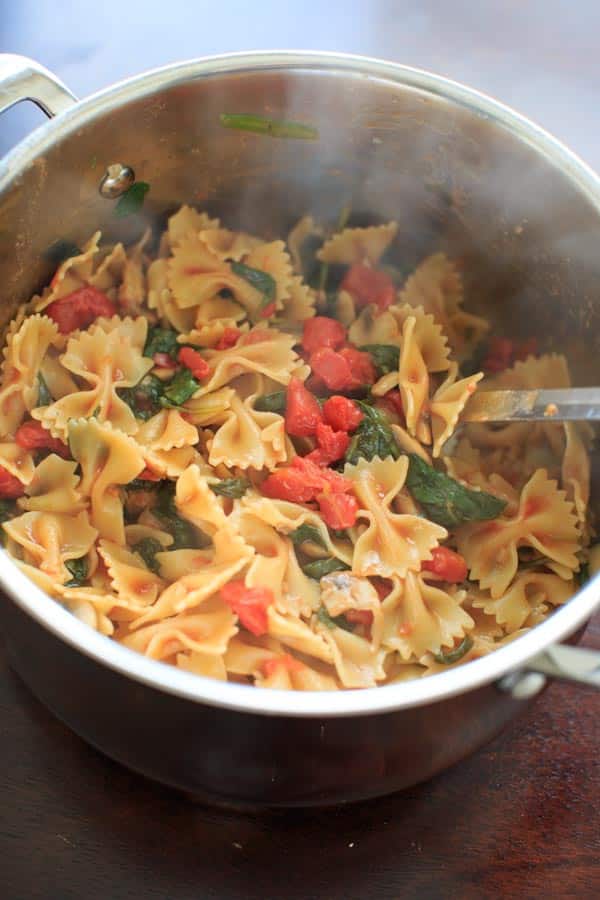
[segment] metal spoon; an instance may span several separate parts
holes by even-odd
[[[468,402],[461,416],[461,422],[490,422],[535,421],[600,420],[600,387],[586,387],[584,388],[520,390],[502,390],[478,391]]]

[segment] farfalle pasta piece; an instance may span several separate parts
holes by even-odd
[[[289,542],[282,538],[275,529],[247,512],[241,512],[237,518],[237,525],[241,536],[248,545],[254,548],[255,553],[248,567],[245,577],[245,584],[249,587],[261,587],[268,586],[272,592],[278,607],[280,607],[283,591],[283,582],[288,568]]]
[[[483,596],[473,600],[473,607],[482,609],[487,615],[492,616],[509,634],[527,625],[534,624],[529,621],[533,611],[540,606],[545,608],[565,604],[577,590],[573,581],[566,581],[555,574],[533,571],[526,571],[518,574],[514,581],[502,596],[495,598]]]
[[[228,528],[228,518],[225,513],[223,499],[215,494],[210,487],[210,482],[197,465],[190,465],[177,480],[175,497],[177,507],[182,517],[189,521],[202,531],[212,536],[217,531]]]
[[[586,521],[590,492],[590,460],[578,424],[573,422],[563,422],[566,440],[565,452],[562,460],[561,475],[561,484],[567,494],[567,498],[573,502],[579,522],[583,526]]]
[[[254,554],[253,548],[246,544],[242,538],[233,534],[228,527],[214,534],[214,552],[212,560],[207,562],[198,550],[195,554],[199,564],[196,569],[181,577],[168,586],[162,593],[155,604],[146,613],[133,623],[133,627],[137,628],[160,619],[182,613],[198,605],[221,588],[248,564]],[[160,558],[162,573],[164,570],[162,564],[165,554],[157,554]]]
[[[111,248],[106,253],[95,267],[94,272],[87,278],[88,283],[109,296],[113,295],[113,289],[117,288],[123,279],[123,275],[127,261],[127,255],[124,247],[122,243],[117,243]]]
[[[83,245],[82,252],[63,261],[57,269],[50,283],[50,290],[44,292],[44,294],[35,305],[36,312],[40,312],[57,299],[64,297],[83,286],[88,282],[93,273],[95,259],[99,251],[100,231],[96,231],[90,239]]]
[[[283,417],[277,413],[256,411],[253,406],[256,396],[250,396],[244,402],[234,393],[230,399],[230,410],[224,423],[216,432],[210,446],[209,463],[213,466],[224,465],[243,469],[252,468],[258,470],[265,468],[271,471],[279,464],[287,461],[288,455],[285,430]]]
[[[175,247],[185,237],[191,233],[195,233],[211,229],[218,229],[221,222],[217,219],[211,219],[205,212],[199,212],[193,208],[187,205],[182,205],[179,210],[168,219],[168,227],[167,231],[169,243],[171,248]]]
[[[137,612],[140,607],[144,608],[154,603],[158,595],[164,587],[164,582],[157,574],[148,570],[140,555],[125,547],[108,540],[100,539],[98,547],[98,551],[105,565],[110,581],[111,588],[121,601],[134,603]]]
[[[144,458],[136,442],[107,423],[101,424],[94,418],[69,422],[68,432],[69,443],[73,457],[81,466],[82,474],[79,490],[85,496],[89,496],[91,505],[91,522],[102,537],[121,545],[125,545],[125,538],[122,503],[117,488],[128,483],[137,477],[144,467]]]
[[[152,367],[153,361],[143,357],[139,349],[133,346],[125,323],[123,332],[117,327],[107,333],[101,328],[80,333],[69,339],[66,351],[61,358],[62,365],[89,387],[67,395],[48,406],[33,411],[33,415],[56,437],[66,440],[70,420],[93,417],[102,422],[108,422],[128,435],[138,431],[138,424],[132,410],[117,393],[119,389],[135,386]]]
[[[192,673],[196,675],[223,681],[227,681],[227,673],[222,656],[196,651],[179,652],[176,657],[176,666],[181,669]]]
[[[71,577],[64,562],[85,556],[93,546],[98,532],[90,523],[86,511],[74,516],[66,513],[31,511],[23,514],[4,523],[4,529],[12,539],[23,548],[25,562],[40,568],[42,572],[62,583],[66,582]]]
[[[119,637],[121,643],[127,647],[151,658],[160,660],[167,659],[183,651],[190,650],[221,657],[225,652],[229,641],[238,631],[234,615],[229,608],[217,598],[205,600],[198,610],[184,612],[145,626]]]
[[[290,618],[279,613],[272,604],[267,610],[268,624],[268,634],[282,644],[310,657],[313,657],[326,663],[333,663],[333,652],[331,647],[323,634],[314,632],[302,619]]]
[[[224,657],[224,662],[227,670],[234,675],[252,678],[256,686],[267,688],[305,690],[336,690],[340,687],[331,667],[315,662],[308,663],[291,656],[279,642],[269,638],[257,639],[245,634],[238,634],[231,639]]]
[[[294,272],[300,275],[304,275],[303,269],[302,252],[303,246],[311,237],[316,238],[322,238],[323,234],[322,228],[316,224],[311,215],[305,215],[296,223],[287,236],[287,244],[292,262]]]
[[[222,261],[228,260],[239,261],[264,243],[261,239],[242,232],[234,232],[224,228],[213,228],[205,230],[199,230],[198,236],[210,251]]]
[[[38,403],[40,385],[38,378],[41,363],[50,345],[57,339],[58,331],[56,324],[45,315],[31,315],[21,322],[17,319],[9,328],[4,354],[4,361],[2,367],[2,385],[0,389],[0,433],[5,436],[14,434],[26,412],[34,409]]]
[[[28,511],[67,513],[81,512],[87,506],[78,489],[80,478],[75,472],[78,463],[62,459],[53,453],[38,464],[26,488],[26,497],[18,499],[18,506],[22,509]]]
[[[408,572],[404,581],[396,584],[396,589],[383,602],[384,614],[383,645],[397,651],[404,660],[419,659],[428,652],[438,653],[442,647],[452,647],[457,639],[461,640],[474,625],[474,621],[462,606],[466,595],[464,591],[449,592],[429,583],[419,574]]]
[[[136,441],[143,446],[156,451],[166,451],[187,446],[194,446],[198,441],[198,430],[183,417],[179,411],[172,409],[163,409],[140,426],[136,434]]]
[[[108,318],[106,317],[100,317],[87,329],[87,333],[94,336],[101,332],[105,335],[109,335],[117,331],[123,339],[128,340],[132,348],[137,352],[142,353],[146,342],[148,330],[148,320],[143,316],[132,317],[128,316],[123,318],[117,315]]]
[[[0,467],[4,469],[19,480],[21,483],[26,485],[30,483],[33,477],[35,469],[35,464],[31,452],[21,447],[14,441],[0,443]]]
[[[153,261],[149,266],[146,274],[148,294],[147,299],[148,308],[156,312],[163,325],[174,328],[180,332],[186,333],[193,327],[196,315],[196,307],[193,306],[182,310],[175,301],[168,283],[168,259],[160,258]]]
[[[455,430],[464,407],[477,388],[477,383],[484,377],[482,372],[457,380],[458,368],[457,363],[452,363],[447,377],[433,395],[429,405],[431,430],[433,441],[432,455],[437,458],[440,454],[443,446]]]
[[[250,267],[269,274],[275,281],[276,288],[274,300],[278,309],[280,309],[284,300],[290,296],[290,285],[293,277],[291,261],[283,241],[277,240],[266,243],[261,243],[250,252],[244,259],[244,264]]]
[[[531,546],[545,557],[572,572],[578,569],[579,561],[575,555],[580,548],[581,541],[572,504],[566,498],[565,492],[558,489],[556,482],[549,479],[545,470],[540,469],[529,480],[522,491],[518,510],[512,515],[504,515],[493,521],[468,523],[458,528],[456,534],[457,548],[466,560],[472,579],[478,581],[482,589],[489,589],[494,600],[504,593],[516,574],[518,567],[518,547]]]
[[[246,316],[246,311],[243,306],[231,299],[217,295],[217,296],[204,301],[195,308],[194,327],[179,335],[178,340],[184,344],[193,344],[205,348],[215,347],[228,329],[235,329],[241,332],[248,332],[248,323],[241,322]]]
[[[384,661],[388,651],[384,649],[374,649],[369,641],[359,636],[340,628],[330,629],[326,626],[319,626],[319,632],[331,650],[333,663],[339,679],[344,688],[362,688],[375,687],[377,683],[385,680],[386,676]]]
[[[398,230],[398,224],[394,221],[387,224],[362,228],[346,228],[336,233],[326,241],[317,253],[317,257],[321,262],[349,265],[367,262],[375,266],[385,251],[394,239]]]
[[[281,595],[275,599],[275,605],[277,610],[284,615],[307,618],[318,609],[321,603],[321,593],[319,583],[305,574],[300,567],[294,548],[290,545],[287,560],[287,564],[284,576]]]
[[[390,309],[379,313],[375,306],[370,304],[364,307],[356,318],[353,313],[351,317],[352,322],[348,330],[348,339],[357,346],[373,344],[386,344],[400,346],[401,342],[401,327],[403,323],[398,320]]]
[[[283,328],[296,326],[316,314],[316,296],[315,291],[303,282],[301,278],[294,276],[288,282],[288,296],[282,300],[282,307],[278,316],[278,325]]]
[[[395,461],[390,457],[384,460],[375,458],[369,462],[361,459],[357,465],[345,465],[344,475],[353,482],[355,494],[359,504],[358,521],[368,523],[355,542],[352,566],[353,573],[363,576],[405,576],[409,570],[418,571],[422,561],[431,559],[431,550],[448,535],[444,528],[416,515],[394,513],[391,509],[391,502],[404,485],[408,468],[408,457],[402,457]]]
[[[147,229],[138,243],[128,250],[121,283],[118,289],[118,301],[121,309],[130,315],[139,315],[147,292],[144,262],[144,248],[151,236],[151,230]]]
[[[297,338],[292,335],[263,328],[257,328],[244,335],[233,348],[225,350],[207,350],[204,355],[211,368],[211,373],[202,384],[197,393],[198,397],[210,393],[228,384],[233,378],[246,373],[255,373],[262,374],[281,385],[287,385],[293,374],[305,377],[308,372],[308,367],[302,367],[302,361],[294,350]]]
[[[114,624],[108,613],[112,616],[118,599],[108,593],[99,592],[93,587],[65,588],[61,593],[61,601],[65,608],[79,620],[89,627],[107,636],[112,637],[114,633]]]
[[[383,623],[383,614],[379,597],[375,588],[367,578],[355,576],[347,572],[343,571],[329,574],[323,577],[320,582],[321,597],[322,603],[331,617],[336,617],[349,611],[366,611],[371,613],[373,617],[371,629],[371,645],[378,648],[381,642]]]

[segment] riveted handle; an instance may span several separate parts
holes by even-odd
[[[507,674],[498,683],[498,687],[503,691],[510,694],[516,699],[530,699],[542,690],[550,678],[568,681],[578,684],[600,689],[600,651],[559,644],[550,647],[537,655],[527,663],[526,668]]]
[[[30,100],[40,107],[51,118],[70,108],[78,100],[61,81],[44,67],[32,60],[22,56],[10,54],[0,54],[0,113],[23,100]]]

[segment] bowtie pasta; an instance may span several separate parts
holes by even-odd
[[[488,338],[488,321],[465,310],[460,266],[439,252],[427,257],[411,272],[402,272],[397,223],[332,229],[305,215],[283,242],[232,231],[187,205],[173,215],[159,241],[148,232],[134,247],[102,244],[100,234],[62,261],[49,286],[20,310],[6,332],[0,394],[0,508],[6,551],[34,581],[81,620],[132,650],[201,676],[271,688],[317,690],[371,687],[440,672],[486,654],[534,626],[576,591],[586,570],[592,526],[588,515],[590,435],[584,426],[559,423],[457,426],[472,393],[487,388],[566,387],[571,381],[564,356],[537,353],[535,342]]]

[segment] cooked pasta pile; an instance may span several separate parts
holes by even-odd
[[[535,346],[488,338],[488,322],[464,310],[461,270],[441,252],[427,257],[407,276],[402,274],[396,223],[325,230],[306,215],[284,240],[267,241],[222,227],[219,221],[185,206],[168,220],[168,228],[155,246],[149,233],[134,247],[100,245],[100,232],[60,264],[49,286],[20,310],[6,333],[0,397],[0,501],[6,549],[22,571],[82,621],[133,650],[200,675],[265,687],[308,690],[364,688],[436,673],[486,654],[530,629],[577,590],[590,535],[588,434],[584,427],[557,423],[465,426],[455,433],[463,407],[476,388],[568,387],[568,365],[561,354],[535,355]]]

